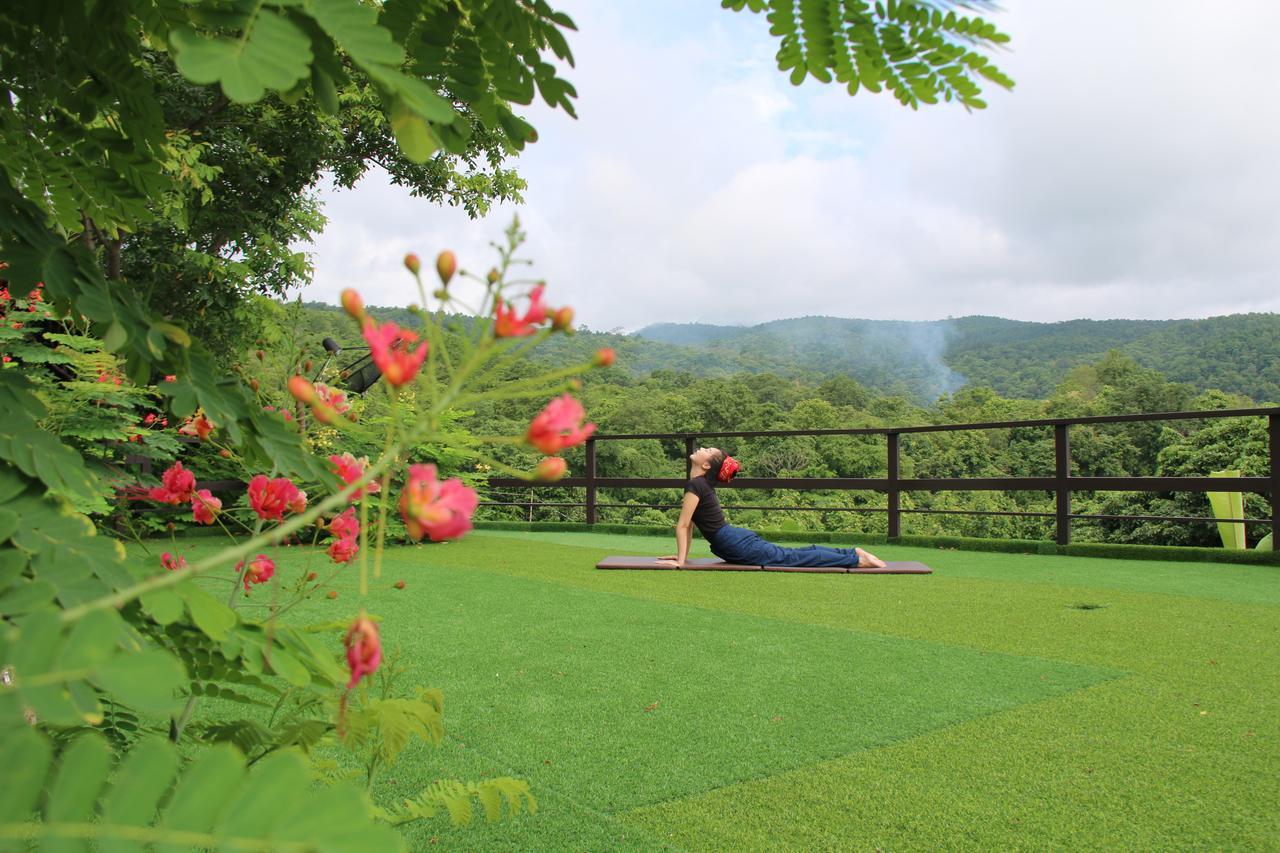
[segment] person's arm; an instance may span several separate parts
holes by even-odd
[[[693,523],[693,514],[701,499],[695,492],[685,492],[683,501],[681,514],[675,529],[677,548],[677,555],[659,558],[658,563],[662,565],[672,564],[678,568],[683,568],[687,559],[692,537]]]

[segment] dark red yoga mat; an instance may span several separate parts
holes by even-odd
[[[864,568],[852,569],[837,567],[793,567],[734,565],[715,558],[687,559],[684,571],[765,571],[803,573],[898,574],[932,574],[932,569],[923,563],[906,561],[889,562],[884,568]],[[623,570],[676,570],[671,567],[658,565],[657,558],[648,556],[609,556],[597,563],[596,569]]]

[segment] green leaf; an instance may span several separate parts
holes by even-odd
[[[232,746],[215,746],[206,752],[187,770],[174,792],[166,810],[162,823],[164,829],[207,833],[213,826],[218,815],[236,793],[244,774],[242,759],[238,751]],[[157,849],[179,851],[187,848],[177,846],[157,847]]]
[[[309,671],[291,654],[278,647],[272,647],[267,654],[267,661],[274,672],[296,686],[306,686],[311,680]]]
[[[122,702],[142,710],[164,713],[169,711],[173,705],[175,693],[186,680],[186,674],[181,665],[168,653],[158,649],[147,649],[134,654],[119,655],[99,669],[94,680],[103,689],[119,697]]]
[[[397,142],[407,159],[416,163],[425,163],[440,146],[439,141],[432,132],[427,122],[408,109],[398,98],[392,108],[391,123]]]
[[[129,826],[148,826],[153,822],[161,796],[167,791],[178,769],[178,755],[174,746],[163,738],[150,738],[141,742],[132,749],[119,766],[113,786],[104,804],[102,820],[103,824]],[[121,853],[138,849],[135,843],[103,838],[100,843],[105,853]]]
[[[295,750],[284,750],[262,760],[246,778],[245,759],[233,746],[221,745],[207,749],[173,782],[180,761],[176,749],[161,738],[150,738],[137,744],[116,767],[111,788],[98,798],[110,768],[110,753],[100,734],[84,735],[67,749],[50,774],[52,745],[40,731],[24,726],[0,734],[0,766],[5,768],[4,786],[0,786],[0,839],[27,838],[33,850],[88,850],[90,841],[107,853],[153,849],[158,851],[308,849],[320,851],[404,851],[404,840],[392,828],[374,824],[366,795],[349,785],[315,788],[305,759]],[[43,791],[46,805],[39,821],[31,821],[31,812]]]
[[[7,541],[12,534],[18,529],[19,523],[19,517],[15,512],[8,510],[0,509],[0,543]]]
[[[237,619],[234,611],[204,590],[189,583],[179,584],[175,592],[185,601],[188,610],[197,627],[207,636],[215,640],[221,641],[227,638],[231,629],[236,623]]]
[[[378,11],[373,7],[344,0],[306,0],[304,8],[327,34],[359,65],[367,69],[371,65],[400,66],[405,60],[405,53],[402,47],[395,42],[390,31],[377,24]]]
[[[205,38],[188,28],[175,29],[171,35],[177,69],[191,81],[199,84],[220,83],[223,91],[230,100],[241,103],[252,103],[260,99],[268,88],[286,92],[309,73],[312,56],[310,40],[297,25],[270,9],[263,9],[251,23],[248,32],[241,39]]]
[[[111,752],[102,736],[95,733],[81,736],[61,755],[55,779],[49,793],[44,817],[47,822],[86,823],[92,819],[95,804],[111,763]],[[79,839],[50,838],[43,841],[42,849],[53,851],[73,851],[88,850],[88,844]]]
[[[124,348],[128,342],[128,331],[120,322],[116,321],[111,323],[109,328],[103,339],[103,346],[106,352],[118,352]]]
[[[141,596],[140,601],[143,610],[147,613],[160,625],[168,625],[180,619],[184,611],[184,602],[180,595],[170,589],[159,589]]]

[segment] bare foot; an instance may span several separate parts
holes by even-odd
[[[859,559],[858,568],[882,568],[886,565],[884,561],[872,554],[860,548],[855,548],[855,552]]]

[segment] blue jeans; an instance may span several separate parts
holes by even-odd
[[[800,548],[785,548],[767,541],[753,531],[743,528],[726,525],[715,533],[709,543],[713,554],[727,562],[743,565],[798,567],[835,567],[856,568],[860,563],[855,550],[814,545]]]

